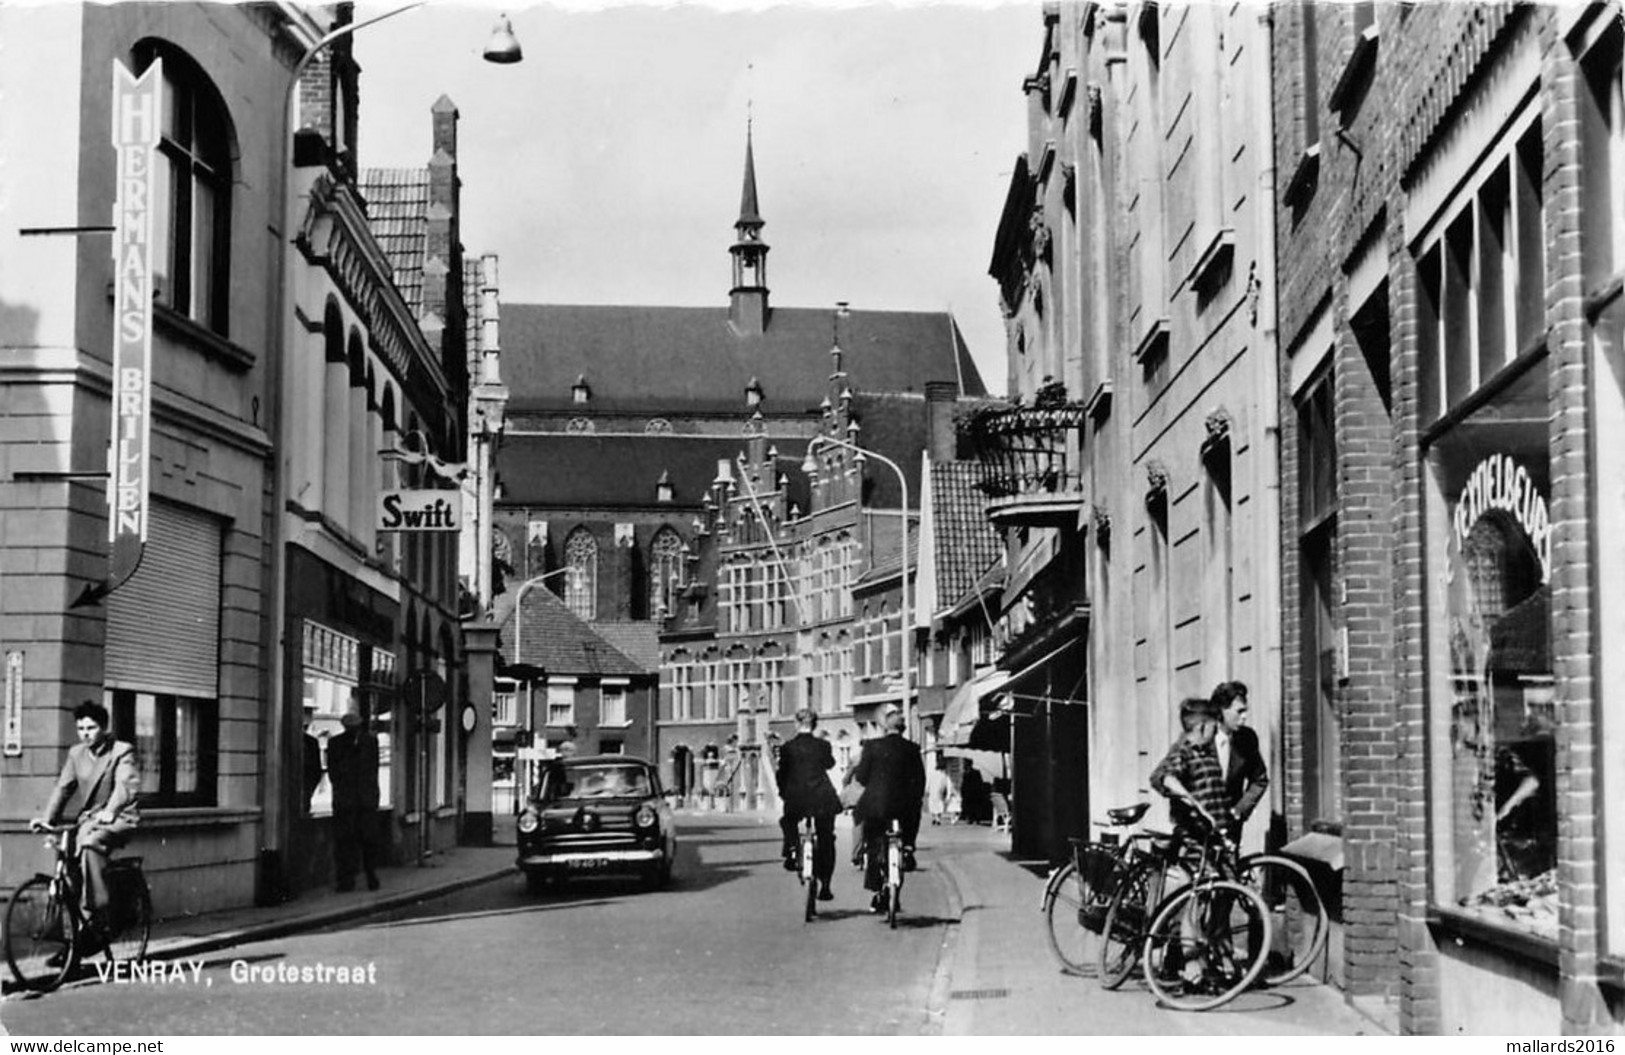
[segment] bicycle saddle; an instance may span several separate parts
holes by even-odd
[[[1149,809],[1149,803],[1143,802],[1131,806],[1111,809],[1106,812],[1111,823],[1116,826],[1129,826],[1138,822],[1146,813]]]

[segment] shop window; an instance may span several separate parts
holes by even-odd
[[[1443,572],[1433,610],[1443,622],[1432,630],[1435,675],[1431,686],[1435,766],[1445,766],[1450,803],[1440,804],[1437,889],[1452,909],[1551,939],[1557,938],[1556,883],[1555,717],[1550,618],[1550,492],[1546,362],[1540,359],[1490,395],[1482,405],[1433,439],[1426,452],[1430,483],[1429,564]]]
[[[1515,144],[1485,170],[1474,191],[1460,198],[1419,253],[1420,304],[1421,398],[1424,423],[1434,421],[1494,379],[1510,362],[1537,349],[1544,334],[1544,242],[1542,216],[1540,123],[1526,120]]]
[[[226,110],[217,91],[199,67],[182,52],[148,41],[136,49],[136,67],[142,72],[160,57],[163,61],[160,137],[154,174],[154,270],[160,302],[220,335],[226,333],[231,235],[232,135]]]
[[[216,798],[218,712],[215,701],[115,689],[105,691],[105,702],[111,714],[114,737],[133,743],[140,772],[141,805],[156,807],[214,806]]]

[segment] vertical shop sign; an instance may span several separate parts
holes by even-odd
[[[113,62],[112,141],[117,155],[117,195],[113,219],[114,300],[113,407],[109,496],[112,551],[109,581],[113,588],[134,572],[147,536],[150,482],[151,354],[153,299],[153,163],[160,125],[162,62],[157,60],[137,79],[118,59]]]
[[[3,755],[7,757],[19,757],[22,753],[22,722],[24,655],[23,651],[11,651],[6,654],[5,666]]]

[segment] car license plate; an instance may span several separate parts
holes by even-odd
[[[568,867],[572,870],[601,870],[607,867],[609,863],[609,858],[597,857],[589,858],[575,858],[569,860]]]

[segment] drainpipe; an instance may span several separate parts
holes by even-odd
[[[1266,547],[1259,563],[1259,581],[1280,590],[1284,540],[1281,526],[1280,459],[1281,450],[1279,341],[1277,295],[1276,175],[1271,64],[1273,23],[1271,7],[1263,6],[1256,17],[1265,61],[1250,63],[1254,77],[1256,135],[1266,161],[1259,173],[1255,206],[1260,226],[1258,257],[1260,285],[1258,304],[1258,353],[1263,362],[1256,371],[1261,447],[1255,477],[1262,536],[1275,538],[1275,545]],[[1260,639],[1264,644],[1259,681],[1278,690],[1266,698],[1270,725],[1268,747],[1270,773],[1284,773],[1284,701],[1287,689],[1282,683],[1281,611],[1286,599],[1278,592],[1273,604],[1262,604]],[[1271,811],[1285,813],[1285,782],[1279,778],[1271,782]]]

